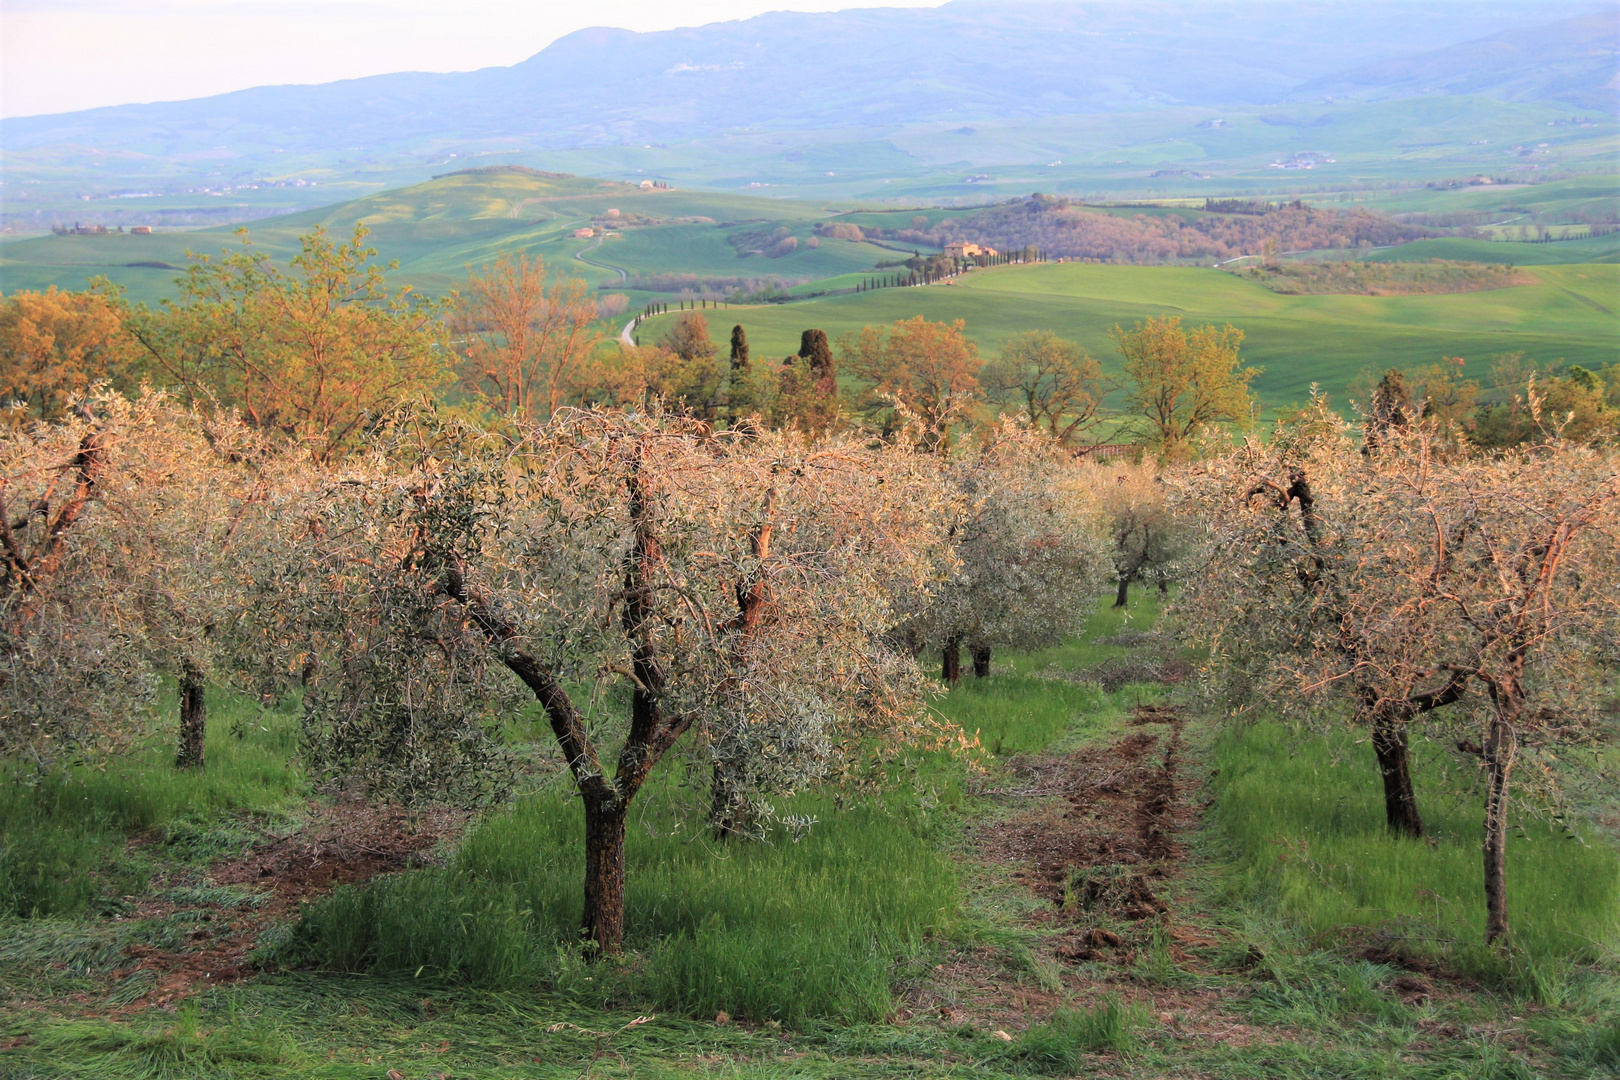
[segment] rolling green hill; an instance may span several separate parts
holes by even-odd
[[[1448,237],[1423,240],[1371,253],[1365,258],[1375,261],[1404,261],[1443,259],[1524,266],[1588,263],[1607,263],[1620,261],[1620,233],[1606,236],[1545,243],[1529,243]]]
[[[1192,323],[1231,323],[1245,332],[1244,357],[1265,369],[1254,385],[1264,405],[1273,408],[1303,400],[1316,382],[1342,404],[1346,389],[1362,370],[1426,365],[1446,356],[1464,356],[1473,372],[1483,376],[1489,356],[1521,350],[1543,363],[1572,362],[1597,367],[1620,360],[1620,265],[1575,264],[1532,268],[1536,284],[1465,294],[1388,297],[1325,295],[1285,296],[1213,269],[1068,264],[978,270],[955,284],[829,297],[786,305],[740,308],[710,313],[711,330],[720,348],[734,322],[745,326],[756,357],[779,357],[795,351],[803,328],[820,327],[833,337],[866,324],[881,324],[920,314],[932,320],[964,319],[967,332],[987,358],[1010,336],[1030,329],[1049,329],[1081,344],[1110,368],[1118,361],[1109,333],[1114,326],[1157,315],[1179,314]],[[658,338],[676,316],[666,315],[644,321],[637,333],[644,343]]]
[[[627,274],[682,273],[728,278],[777,276],[789,280],[811,280],[864,270],[896,253],[878,245],[814,237],[813,226],[833,213],[813,203],[712,192],[640,187],[636,184],[514,169],[452,173],[418,185],[315,210],[263,220],[250,227],[251,240],[280,260],[296,252],[298,236],[319,225],[343,236],[363,221],[383,259],[400,261],[396,278],[434,295],[451,290],[467,271],[505,251],[525,251],[595,285],[615,285]],[[186,252],[215,253],[236,243],[230,228],[152,234],[50,235],[0,243],[0,290],[36,289],[51,284],[77,289],[102,274],[128,289],[134,300],[154,301],[172,293],[172,281],[187,262]],[[746,256],[727,239],[741,231],[786,228],[799,247],[782,257]],[[574,238],[575,229],[606,225],[619,236]],[[632,302],[638,307],[649,295],[631,289]]]

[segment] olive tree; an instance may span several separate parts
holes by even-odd
[[[1510,796],[1517,759],[1577,732],[1594,707],[1617,626],[1616,529],[1620,519],[1620,483],[1613,458],[1594,448],[1555,443],[1494,455],[1459,452],[1442,424],[1433,420],[1382,429],[1376,444],[1357,448],[1347,427],[1320,403],[1265,444],[1251,440],[1230,455],[1206,461],[1184,481],[1183,496],[1204,527],[1203,573],[1192,581],[1181,612],[1241,696],[1287,708],[1319,709],[1335,701],[1348,702],[1357,723],[1370,733],[1384,783],[1389,828],[1413,836],[1422,832],[1407,757],[1409,724],[1451,703],[1460,722],[1479,716],[1483,737],[1459,742],[1480,758],[1485,790],[1483,851],[1488,943],[1508,937],[1505,854]]]
[[[243,462],[261,453],[261,441],[232,414],[197,414],[150,390],[131,400],[103,392],[79,401],[73,414],[56,422],[38,422],[0,435],[0,631],[5,705],[0,721],[10,746],[46,758],[63,749],[118,742],[139,732],[142,699],[152,694],[159,673],[174,677],[180,696],[179,765],[202,765],[206,683],[230,637],[237,568],[229,550],[254,487]]]
[[[1116,591],[1114,608],[1126,608],[1131,584],[1144,580],[1155,583],[1163,596],[1186,550],[1182,524],[1168,505],[1167,491],[1156,465],[1150,462],[1115,461],[1085,464],[1082,474],[1106,522],[1108,549]]]
[[[629,807],[653,770],[688,731],[706,741],[723,786],[743,800],[761,789],[790,790],[871,741],[919,739],[937,731],[919,706],[920,684],[887,654],[879,638],[893,622],[887,599],[898,577],[926,589],[949,517],[910,452],[840,445],[807,451],[791,441],[714,431],[698,421],[650,414],[566,410],[516,443],[418,418],[396,425],[390,443],[311,496],[296,529],[283,541],[294,556],[283,579],[286,613],[260,617],[272,647],[287,652],[304,640],[322,653],[306,704],[313,733],[361,767],[446,756],[478,766],[489,724],[520,689],[540,702],[580,798],[585,822],[584,940],[607,954],[620,949],[624,931],[624,846]]]
[[[942,649],[942,678],[951,685],[959,681],[961,648],[970,648],[976,676],[988,676],[994,648],[1031,649],[1055,644],[1079,632],[1108,564],[1101,522],[1079,467],[1052,437],[1016,420],[1004,420],[987,443],[944,464],[944,479],[961,494],[963,513],[953,536],[958,561],[941,589],[927,598],[902,631],[916,644]]]
[[[1415,492],[1421,536],[1436,549],[1436,606],[1452,624],[1461,645],[1445,668],[1481,688],[1487,703],[1478,751],[1486,785],[1483,846],[1487,943],[1509,938],[1506,863],[1511,786],[1518,757],[1558,738],[1592,713],[1609,671],[1604,658],[1620,628],[1620,582],[1614,553],[1620,544],[1620,469],[1612,456],[1589,448],[1558,443],[1490,457],[1474,456],[1441,464],[1428,484]]]
[[[1179,607],[1183,624],[1208,645],[1231,700],[1241,707],[1264,703],[1321,715],[1346,702],[1358,727],[1369,734],[1383,782],[1387,826],[1396,833],[1417,837],[1424,833],[1409,765],[1409,724],[1460,698],[1464,682],[1444,667],[1453,639],[1433,605],[1431,550],[1412,538],[1417,513],[1399,479],[1411,469],[1427,467],[1432,428],[1386,427],[1379,442],[1358,448],[1351,428],[1318,398],[1304,415],[1279,424],[1269,440],[1249,439],[1229,454],[1210,458],[1175,477],[1179,507],[1201,527],[1200,573],[1191,576]]]

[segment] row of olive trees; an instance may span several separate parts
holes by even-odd
[[[301,688],[305,755],[318,774],[356,776],[382,795],[478,798],[499,790],[510,766],[497,731],[530,697],[544,710],[586,817],[585,938],[610,952],[622,941],[625,827],[630,806],[651,773],[675,749],[709,778],[708,821],[719,836],[756,836],[772,826],[774,800],[820,784],[851,782],[904,746],[966,747],[966,737],[925,708],[933,687],[905,647],[914,626],[985,650],[1066,635],[1102,576],[1103,542],[1079,468],[1043,434],[1009,422],[989,446],[942,457],[912,435],[888,441],[756,429],[720,430],[689,417],[639,410],[561,410],[545,424],[484,428],[435,405],[406,405],[374,423],[342,459],[328,461],[297,440],[274,441],[240,416],[148,391],[132,399],[99,392],[61,421],[16,424],[0,433],[0,538],[6,554],[0,599],[0,734],[9,753],[44,763],[123,747],[149,733],[142,702],[166,676],[180,693],[179,765],[203,767],[207,687]]]
[[[1409,762],[1409,736],[1420,721],[1450,724],[1460,749],[1478,757],[1485,794],[1483,855],[1488,941],[1503,941],[1509,932],[1505,860],[1510,793],[1520,757],[1550,757],[1555,744],[1586,736],[1613,667],[1620,609],[1620,473],[1610,451],[1559,438],[1555,423],[1540,443],[1490,455],[1459,446],[1436,419],[1402,406],[1398,379],[1388,379],[1370,402],[1361,436],[1320,399],[1270,435],[1208,458],[1173,478],[1179,503],[1196,524],[1202,550],[1179,607],[1185,627],[1208,648],[1229,702],[1240,709],[1277,708],[1320,717],[1345,709],[1370,739],[1384,786],[1387,825],[1398,834],[1419,837],[1424,831]]]

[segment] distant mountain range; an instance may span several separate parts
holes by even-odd
[[[520,65],[454,74],[404,73],[309,86],[272,86],[180,102],[122,106],[0,121],[0,143],[13,152],[55,144],[147,155],[265,152],[380,152],[414,146],[512,138],[539,149],[667,141],[751,128],[800,129],[901,125],[950,119],[1037,117],[1166,105],[1254,105],[1330,95],[1397,96],[1434,92],[1480,94],[1602,108],[1615,102],[1616,10],[1552,2],[1424,0],[1362,3],[1304,2],[1125,3],[958,0],[936,9],[868,9],[819,14],[777,12],[746,20],[657,33],[592,28],[566,36]]]
[[[1310,81],[1292,91],[1295,98],[1322,96],[1385,99],[1433,94],[1482,94],[1514,101],[1560,102],[1612,114],[1615,110],[1620,78],[1616,68],[1617,38],[1620,34],[1620,9],[1612,7],[1607,11],[1569,18],[1542,25],[1524,27],[1430,51],[1393,57]]]
[[[1025,133],[1018,148],[980,136],[960,159],[981,165],[1062,157],[1064,144],[1043,139],[1041,125],[1066,117],[1141,116],[1113,129],[1138,133],[1148,160],[1200,163],[1198,152],[1152,148],[1185,145],[1185,136],[1158,134],[1152,114],[1202,109],[1259,116],[1333,99],[1354,103],[1440,95],[1615,113],[1617,11],[1589,0],[1215,0],[1205,3],[1109,0],[956,0],[934,9],[864,9],[815,14],[785,12],[657,34],[594,28],[570,34],[519,65],[453,74],[403,73],[310,86],[271,86],[187,101],[122,106],[0,121],[0,146],[6,155],[5,218],[55,220],[73,199],[115,197],[121,191],[218,194],[221,184],[274,183],[411,182],[478,156],[543,165],[565,153],[569,168],[624,177],[641,173],[640,148],[711,140],[701,181],[746,188],[770,159],[762,142],[784,142],[774,160],[795,164],[803,181],[868,161],[875,186],[917,147],[898,148],[900,135],[974,134],[976,125],[1018,125]],[[1253,150],[1290,153],[1318,148],[1279,141]],[[316,194],[299,191],[276,206],[314,205]],[[745,164],[738,151],[749,138],[764,156]],[[1082,138],[1096,152],[1132,140]]]

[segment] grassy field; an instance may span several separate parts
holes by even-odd
[[[1612,264],[1545,265],[1526,269],[1536,284],[1467,294],[1388,297],[1329,295],[1285,296],[1213,269],[1050,264],[977,271],[950,285],[896,289],[715,313],[709,323],[719,345],[735,322],[744,325],[756,356],[784,356],[796,350],[801,330],[817,326],[831,335],[918,315],[937,320],[961,319],[984,356],[993,356],[1007,338],[1030,329],[1049,329],[1081,344],[1109,368],[1118,360],[1109,335],[1114,326],[1164,314],[1181,315],[1188,323],[1231,323],[1245,332],[1244,357],[1265,369],[1254,385],[1264,405],[1275,407],[1304,400],[1314,382],[1342,402],[1345,390],[1362,370],[1431,364],[1446,356],[1464,356],[1482,376],[1492,355],[1521,350],[1544,364],[1577,363],[1600,368],[1620,357],[1620,269]],[[643,342],[656,338],[676,315],[648,319],[638,331]]]
[[[978,734],[991,755],[978,775],[943,757],[918,761],[920,783],[838,807],[809,796],[823,817],[804,839],[719,849],[676,828],[694,795],[673,783],[646,792],[630,853],[631,956],[621,965],[583,964],[566,942],[575,907],[577,811],[559,789],[542,786],[484,820],[427,866],[341,889],[263,933],[255,977],[212,989],[204,978],[166,998],[130,957],[207,957],[209,931],[253,908],[256,886],[218,887],[208,877],[213,860],[284,843],[319,806],[285,765],[292,719],[234,698],[217,710],[206,776],[180,780],[162,761],[166,746],[121,771],[77,770],[61,789],[15,785],[0,812],[7,853],[28,833],[41,853],[90,821],[104,841],[100,865],[138,861],[134,877],[92,872],[86,895],[0,918],[0,1074],[9,1077],[615,1077],[827,1078],[1201,1075],[1224,1078],[1598,1078],[1620,1067],[1620,861],[1614,837],[1575,817],[1578,845],[1531,824],[1515,841],[1510,876],[1518,950],[1503,960],[1477,951],[1476,805],[1469,778],[1421,743],[1419,789],[1438,837],[1434,849],[1385,836],[1370,752],[1338,736],[1188,722],[1176,782],[1177,856],[1154,888],[1167,906],[1154,921],[1058,906],[1032,893],[1019,862],[997,861],[997,838],[1044,819],[1038,777],[1069,767],[1125,777],[1129,761],[1108,756],[1140,739],[1140,707],[1165,704],[1170,689],[1149,681],[1096,684],[1102,670],[1130,672],[1155,648],[1156,597],[1143,595],[1126,615],[1100,607],[1082,639],[1043,653],[999,658],[992,678],[968,681],[940,701],[941,710]],[[1125,943],[1078,962],[1067,944],[1090,926]]]
[[[559,178],[511,171],[455,174],[329,207],[266,219],[249,226],[253,242],[280,260],[295,254],[298,237],[318,224],[343,237],[363,221],[382,259],[401,263],[394,277],[430,294],[442,294],[465,279],[468,267],[484,264],[504,251],[525,251],[595,285],[614,286],[622,277],[611,266],[635,274],[680,272],[703,276],[820,279],[867,268],[896,253],[880,246],[820,238],[812,248],[813,226],[835,212],[818,204],[710,191],[641,188],[635,184],[578,177]],[[236,243],[229,227],[186,232],[28,237],[0,242],[0,290],[37,289],[51,284],[78,289],[100,274],[126,287],[134,299],[152,302],[173,293],[172,281],[187,262],[187,250],[211,255]],[[726,238],[739,231],[786,227],[799,246],[783,257],[743,256]],[[599,241],[574,238],[574,229],[603,223],[610,208],[647,223],[615,226],[620,235]],[[649,295],[632,291],[633,306],[639,307]]]
[[[1524,266],[1559,265],[1620,262],[1620,234],[1601,237],[1589,237],[1552,243],[1525,243],[1457,237],[1427,239],[1371,253],[1365,258],[1380,261],[1404,261],[1443,259]]]

